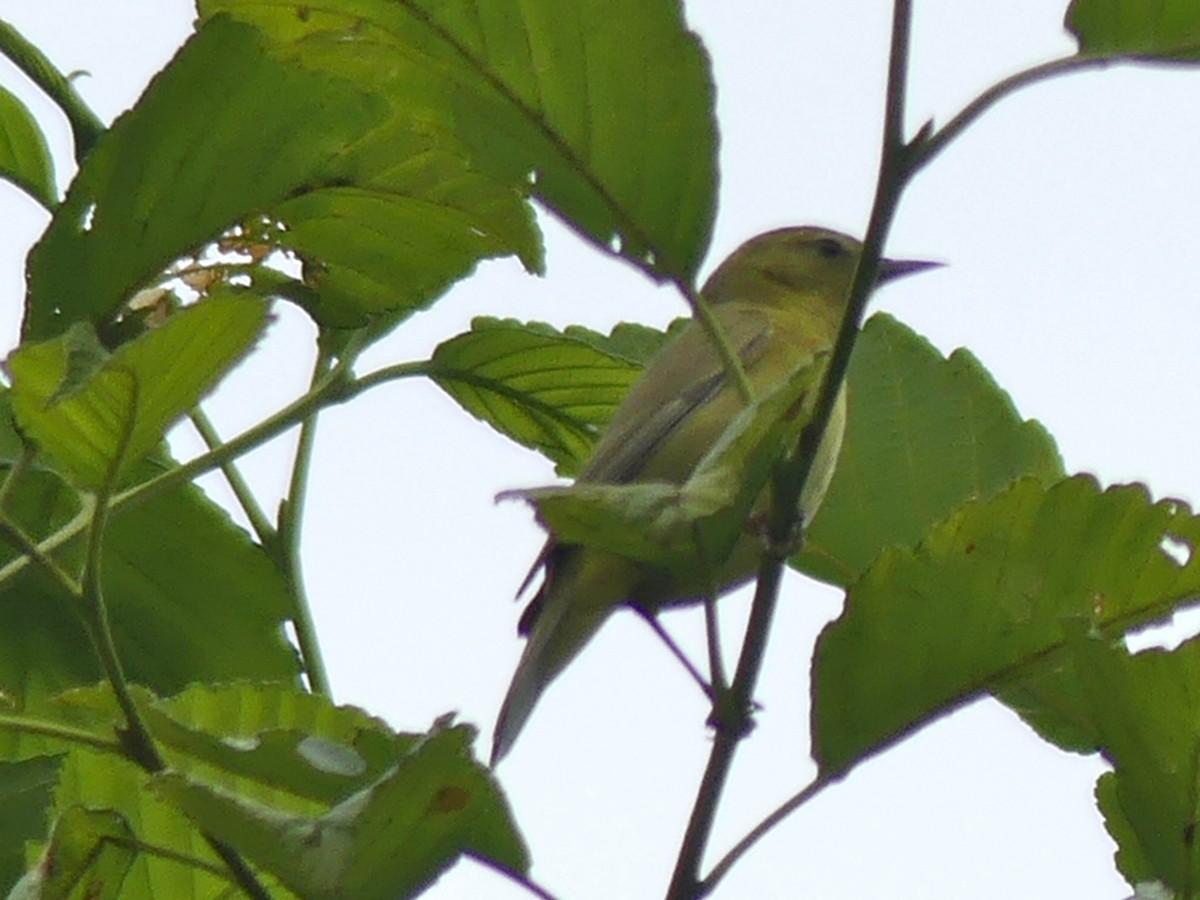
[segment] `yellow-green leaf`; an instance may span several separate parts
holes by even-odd
[[[6,178],[23,189],[47,209],[53,209],[57,204],[52,161],[44,135],[33,116],[21,101],[5,88],[0,87],[0,178]]]
[[[850,590],[845,612],[820,636],[814,660],[812,723],[815,756],[824,772],[841,772],[975,697],[991,691],[1014,705],[1045,736],[1075,749],[1094,748],[1098,741],[1067,652],[1070,622],[1119,634],[1134,625],[1164,615],[1200,591],[1200,561],[1193,552],[1182,565],[1162,548],[1165,538],[1195,546],[1200,537],[1200,519],[1179,501],[1151,502],[1142,486],[1115,487],[1103,492],[1089,477],[1074,477],[1047,489],[1029,478],[990,500],[969,502],[937,527],[913,550],[887,550]]]
[[[223,291],[175,314],[163,325],[126,344],[100,363],[92,354],[84,367],[79,365],[81,341],[77,330],[42,343],[21,347],[7,361],[13,380],[13,410],[24,431],[82,487],[95,490],[112,480],[120,480],[138,460],[159,444],[172,424],[196,405],[221,377],[251,349],[268,321],[267,303],[243,292]]]
[[[343,77],[384,96],[399,116],[431,125],[464,149],[474,169],[534,195],[599,246],[617,252],[658,276],[692,280],[706,251],[715,207],[716,131],[709,61],[697,37],[687,29],[679,0],[492,0],[483,4],[469,0],[351,0],[297,12],[295,7],[262,0],[203,0],[198,7],[208,22],[225,14],[256,25],[299,64]]]

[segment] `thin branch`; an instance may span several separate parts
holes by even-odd
[[[714,687],[707,682],[703,675],[658,619],[656,615],[635,605],[633,609],[649,626],[677,660],[684,668],[710,701],[714,700]]]
[[[810,423],[803,430],[796,453],[775,469],[767,533],[768,542],[759,571],[757,587],[733,684],[716,711],[717,732],[680,850],[667,897],[671,900],[688,900],[706,895],[708,889],[699,875],[718,806],[737,747],[749,729],[749,713],[775,609],[783,569],[796,538],[799,499],[841,387],[869,294],[876,280],[884,238],[908,174],[903,129],[912,0],[895,0],[888,74],[882,158],[871,219],[851,289],[849,302]]]
[[[95,734],[89,731],[57,722],[22,715],[0,714],[0,731],[44,737],[70,744],[85,746],[98,751],[124,755],[124,747],[118,742]]]
[[[1108,66],[1125,60],[1118,57],[1078,54],[1046,62],[1014,74],[996,83],[970,102],[943,126],[913,148],[910,164],[914,171],[921,168],[929,162],[969,126],[999,101],[1022,88],[1060,75]]]
[[[102,669],[125,719],[125,727],[118,732],[128,755],[147,771],[154,773],[162,771],[166,765],[134,701],[112,634],[103,594],[102,579],[103,542],[108,521],[109,501],[120,474],[137,414],[131,414],[125,420],[117,454],[111,464],[106,481],[96,493],[88,533],[79,607]],[[131,410],[138,409],[139,380],[131,373],[124,373],[128,377],[132,397]]]
[[[121,472],[137,415],[130,415],[115,459],[106,482],[97,493],[89,527],[82,585],[83,593],[79,604],[87,629],[103,670],[125,719],[125,726],[118,731],[118,738],[130,759],[151,774],[162,772],[168,767],[135,702],[114,642],[104,600],[101,577],[104,537],[111,509],[110,500]],[[271,900],[271,895],[239,853],[221,840],[201,831],[209,845],[225,864],[235,882],[254,900]],[[132,408],[138,410],[139,381],[131,374]]]
[[[325,406],[343,402],[360,393],[352,380],[345,378],[345,373],[339,365],[330,371],[329,376],[298,399],[240,435],[227,441],[221,446],[117,495],[112,500],[113,507],[117,508],[152,498],[169,489],[190,481],[258,447],[310,417],[315,411]]]
[[[86,498],[85,504],[72,520],[59,528],[55,533],[35,543],[1,515],[0,518],[0,536],[9,541],[21,554],[0,568],[0,587],[5,584],[33,562],[46,567],[52,572],[59,568],[49,554],[85,531],[91,517],[90,498]],[[67,592],[74,595],[81,589],[71,579],[72,588]],[[61,583],[63,579],[56,577]]]
[[[705,597],[704,604],[706,643],[709,665],[711,687],[717,697],[727,692],[728,688],[728,683],[723,661],[720,638],[719,616],[716,607],[716,595],[710,591]]]
[[[747,405],[752,404],[755,400],[754,392],[741,360],[730,343],[720,323],[712,313],[711,308],[701,295],[680,280],[674,283],[684,296],[693,312],[694,317],[698,320],[716,349],[724,365],[726,372],[730,374]]]
[[[240,471],[231,459],[220,464],[221,471],[262,545],[267,546],[274,544],[278,537],[275,527],[265,513]],[[207,414],[198,406],[189,416],[194,428],[210,451],[216,450],[224,444]]]
[[[81,163],[106,129],[104,124],[76,92],[69,78],[63,75],[45,55],[6,21],[0,19],[0,53],[7,57],[65,113],[72,130],[75,146],[75,160]]]
[[[179,852],[166,847],[140,840],[130,840],[112,836],[106,836],[103,840],[132,850],[153,856],[191,868],[199,869],[207,872],[228,882],[233,882],[231,875],[227,867],[218,865],[195,856]]]
[[[82,594],[82,587],[76,579],[59,566],[55,560],[50,557],[48,548],[42,543],[37,543],[4,514],[0,512],[0,538],[8,543],[22,555],[5,566],[5,570],[13,567],[16,562],[21,561],[24,565],[32,562],[42,567],[71,598],[78,599]],[[25,566],[21,565],[16,571]]]
[[[11,463],[0,487],[0,513],[5,509],[12,494],[32,462],[36,452],[32,445],[28,443],[23,443],[21,451],[15,460]]]
[[[110,514],[116,514],[190,481],[264,444],[302,422],[316,410],[345,402],[372,388],[391,381],[428,373],[431,364],[427,361],[390,366],[360,377],[350,377],[347,360],[341,360],[317,386],[273,415],[217,448],[116,495],[110,500]],[[86,511],[35,545],[17,547],[23,553],[0,568],[0,587],[29,565],[36,555],[47,560],[49,554],[85,532],[90,521],[90,512]]]
[[[706,895],[711,893],[732,867],[761,838],[793,812],[821,793],[825,788],[836,782],[837,779],[819,777],[787,800],[767,816],[732,848],[713,868],[701,885],[702,893]]]
[[[909,180],[978,118],[1001,99],[1023,87],[1061,74],[1106,66],[1115,61],[1112,57],[1073,56],[1036,66],[998,82],[967,105],[941,129],[906,144],[903,133],[905,103],[909,12],[907,0],[897,0],[895,6],[882,156],[872,216],[864,242],[863,253],[852,289],[850,305],[841,327],[812,424],[804,430],[794,465],[785,466],[776,481],[772,510],[772,539],[785,539],[794,522],[775,514],[789,512],[791,501],[800,496],[848,365],[870,291],[875,280],[886,234],[902,192]],[[695,885],[693,897],[709,895],[734,864],[767,832],[845,773],[835,776],[822,776],[777,808],[730,850],[703,881]],[[759,633],[765,646],[765,635],[754,622],[765,579],[776,580],[770,553],[765,557],[743,654],[756,652]],[[741,676],[741,669],[735,683],[734,710],[743,709],[746,698],[736,692]],[[769,612],[763,612],[763,629],[769,624]],[[714,786],[724,783],[714,778]]]
[[[354,378],[347,388],[355,396],[379,385],[407,378],[430,375],[433,370],[432,362],[428,360],[422,360],[413,362],[393,364]]]
[[[280,510],[278,528],[279,540],[276,545],[276,561],[287,582],[292,603],[292,618],[300,654],[311,692],[329,696],[331,688],[320,647],[310,605],[304,586],[300,542],[301,525],[313,452],[319,409],[314,409],[301,424],[287,496]],[[315,388],[333,367],[329,355],[323,351],[318,352],[310,382]]]

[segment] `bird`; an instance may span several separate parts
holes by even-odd
[[[775,229],[748,239],[713,271],[700,292],[740,361],[756,398],[798,377],[819,386],[845,312],[863,244],[846,234],[812,225]],[[492,766],[507,755],[543,692],[617,609],[627,605],[650,617],[665,607],[702,601],[714,587],[719,594],[751,579],[761,557],[762,539],[749,523],[730,557],[716,570],[687,579],[603,550],[557,542],[552,533],[525,584],[541,569],[542,583],[520,618],[517,632],[528,639],[500,711],[493,734]],[[603,484],[684,483],[746,404],[746,397],[698,320],[692,318],[650,362],[624,398],[578,474],[577,482]],[[843,389],[838,396],[800,500],[802,522],[811,521],[832,478],[845,427],[846,401]],[[881,259],[876,285],[939,265],[930,261]],[[811,416],[811,399],[802,414]],[[765,489],[758,508],[765,508]]]

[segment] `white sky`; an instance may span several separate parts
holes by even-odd
[[[887,252],[946,260],[949,268],[888,287],[877,301],[948,351],[965,344],[987,365],[1026,416],[1040,418],[1057,438],[1069,471],[1094,471],[1105,483],[1143,479],[1157,496],[1200,497],[1196,428],[1190,417],[1200,316],[1194,268],[1200,231],[1200,72],[1119,68],[1038,85],[1003,102],[918,178],[901,207]],[[396,728],[420,730],[449,709],[481,727],[480,754],[486,756],[491,723],[520,651],[511,596],[542,540],[526,508],[491,502],[498,490],[547,482],[550,465],[488,431],[428,384],[389,385],[322,418],[305,540],[308,582],[337,697],[383,716]],[[1007,710],[988,701],[974,705],[857,770],[779,828],[738,865],[717,896],[844,899],[1126,897],[1090,792],[1102,764],[1045,746]],[[545,698],[500,774],[535,856],[535,878],[568,898],[652,898],[664,890],[709,745],[701,696],[642,624],[619,615]],[[712,260],[755,233],[785,223],[816,223],[862,234],[872,195],[890,3],[693,0],[686,8],[712,53],[720,96],[722,189]],[[420,357],[479,312],[606,328],[621,318],[663,324],[683,309],[679,300],[550,223],[547,227],[549,278],[530,279],[511,261],[496,263],[371,352],[362,367]],[[912,117],[944,121],[983,87],[1018,69],[1071,51],[1060,21],[1065,3],[1042,0],[919,0],[914,27]],[[838,595],[790,577],[765,668],[758,728],[738,758],[713,845],[718,854],[814,773],[807,755],[807,670],[812,640],[838,609]],[[192,13],[184,0],[0,0],[0,11],[66,70],[88,69],[79,89],[107,120],[126,107],[188,32]],[[251,424],[300,389],[310,359],[304,321],[285,310],[274,337],[212,408],[226,434]],[[8,227],[0,265],[1,328],[11,344],[20,316],[22,241],[32,242],[45,223],[14,189],[0,186],[0,216]],[[523,898],[526,894],[466,862],[434,887],[435,898]],[[279,448],[257,452],[245,467],[272,506],[284,480]],[[685,643],[702,646],[698,612],[666,618]],[[748,605],[741,595],[724,602],[726,637],[736,634]],[[0,82],[31,97],[8,66],[0,66]],[[60,118],[48,127],[60,150],[67,146]]]

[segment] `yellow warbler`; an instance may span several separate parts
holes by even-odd
[[[739,358],[757,398],[798,377],[818,386],[847,306],[850,284],[861,252],[861,243],[845,235],[816,227],[789,227],[749,239],[715,270],[701,292]],[[544,689],[582,648],[615,609],[627,604],[651,614],[666,606],[700,600],[712,585],[723,591],[749,579],[756,570],[762,544],[750,525],[730,558],[715,572],[698,572],[689,580],[603,550],[550,542],[537,563],[544,568],[544,582],[520,619],[519,631],[529,639],[500,712],[493,736],[493,765],[508,752]],[[654,358],[624,400],[579,475],[579,482],[622,484],[641,482],[683,483],[745,405],[744,396],[699,323],[693,320]],[[810,521],[832,477],[844,430],[845,398],[840,394],[800,501],[804,521]],[[937,265],[930,262],[882,260],[879,283]]]

